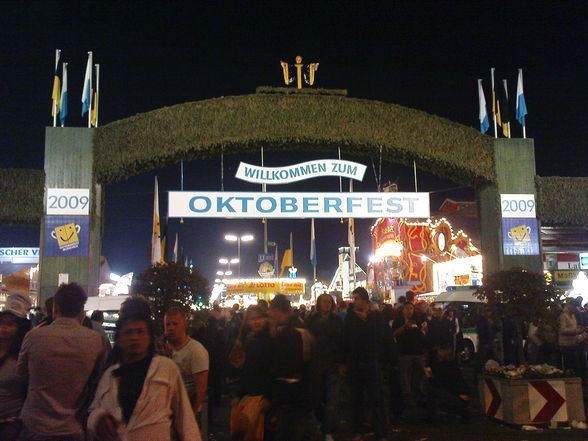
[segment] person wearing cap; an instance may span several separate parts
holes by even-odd
[[[0,441],[12,441],[16,438],[20,429],[19,415],[26,396],[26,379],[18,374],[16,368],[18,355],[25,335],[31,328],[30,322],[27,318],[27,313],[32,304],[28,295],[24,293],[16,293],[9,296],[6,303],[6,309],[0,312]]]
[[[53,321],[50,325],[34,328],[25,336],[17,364],[17,372],[28,377],[28,390],[21,414],[23,425],[19,440],[24,441],[42,440],[47,441],[82,441],[84,437],[83,417],[101,373],[99,369],[103,366],[105,355],[102,340],[99,334],[83,326],[80,322],[79,317],[83,310],[87,297],[82,287],[75,283],[61,285],[54,296]]]

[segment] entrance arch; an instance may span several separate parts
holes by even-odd
[[[384,102],[346,97],[344,91],[319,91],[312,89],[292,93],[293,89],[258,88],[257,94],[224,97],[180,104],[155,110],[111,123],[97,129],[94,138],[96,177],[99,183],[111,183],[126,179],[131,176],[186,160],[219,155],[222,149],[227,153],[254,151],[262,146],[269,150],[301,150],[332,151],[339,147],[345,152],[358,156],[378,155],[381,146],[384,160],[410,166],[415,159],[420,169],[462,184],[473,186],[495,181],[493,153],[493,138],[480,134],[477,130],[421,111]]]
[[[354,156],[375,156],[382,147],[383,160],[410,166],[414,159],[421,170],[477,189],[482,247],[485,256],[484,271],[488,273],[513,266],[541,269],[540,256],[504,256],[502,252],[499,198],[500,193],[532,193],[536,195],[534,147],[532,139],[496,139],[480,134],[477,130],[421,111],[383,102],[346,97],[346,91],[259,88],[255,94],[217,98],[165,107],[111,123],[97,129],[75,128],[46,128],[44,188],[90,188],[91,194],[89,253],[84,257],[50,257],[42,255],[41,296],[54,292],[58,273],[70,272],[70,280],[77,280],[93,293],[98,275],[103,204],[102,185],[119,181],[144,172],[179,162],[226,153],[256,151],[262,146],[269,150],[300,150],[333,151],[338,147]],[[34,207],[27,215],[13,218],[18,220],[41,218],[41,248],[43,243],[45,217],[37,195],[42,191],[37,172],[29,194],[37,196],[29,200],[16,191],[2,195],[0,207]],[[537,179],[537,185],[547,184],[545,178]]]

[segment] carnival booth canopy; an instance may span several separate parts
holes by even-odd
[[[395,287],[408,286],[417,294],[433,291],[434,287],[433,278],[433,264],[478,255],[479,251],[473,244],[470,238],[462,231],[454,232],[449,222],[445,218],[437,220],[429,219],[425,221],[414,222],[403,218],[380,218],[371,228],[373,256],[372,260],[373,278],[373,287],[388,297]]]

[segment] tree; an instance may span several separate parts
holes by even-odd
[[[562,292],[556,287],[547,283],[543,274],[526,270],[521,268],[513,268],[508,270],[499,271],[484,277],[483,286],[477,289],[475,295],[482,300],[487,302],[492,317],[496,320],[504,318],[512,320],[517,332],[518,341],[522,342],[523,323],[548,324],[555,327],[560,311],[559,305]],[[519,359],[525,361],[524,351],[521,344],[518,345]]]
[[[192,312],[192,306],[200,302],[207,303],[210,293],[208,286],[208,281],[196,268],[188,269],[181,263],[167,263],[157,264],[150,267],[138,276],[133,286],[133,293],[143,295],[150,303],[153,314],[157,324],[161,327],[165,311],[172,307],[179,307],[188,313]]]

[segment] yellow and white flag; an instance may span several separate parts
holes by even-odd
[[[52,93],[52,111],[51,113],[54,118],[55,119],[59,113],[61,96],[61,82],[58,74],[58,70],[60,55],[61,50],[57,49],[55,56],[55,64],[54,79]]]
[[[155,178],[154,198],[153,217],[152,247],[151,256],[151,264],[154,265],[161,262],[162,255],[161,250],[161,239],[159,211],[158,184],[157,176]]]

